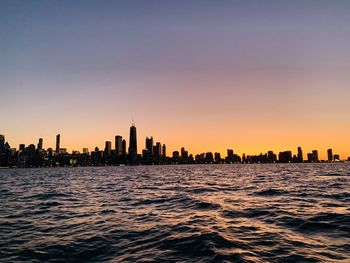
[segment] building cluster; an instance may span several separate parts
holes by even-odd
[[[313,162],[320,162],[317,149],[307,154],[307,159],[304,160],[302,149],[298,147],[297,154],[293,155],[291,151],[285,151],[281,152],[277,155],[272,151],[258,155],[243,155],[242,157],[234,153],[232,149],[227,149],[227,156],[222,158],[219,152],[214,153],[210,152],[195,155],[189,154],[187,150],[183,147],[178,151],[174,151],[171,156],[167,156],[166,145],[159,142],[154,143],[153,137],[146,137],[145,144],[145,148],[140,155],[137,148],[137,136],[135,124],[130,127],[129,143],[128,150],[126,140],[120,135],[115,136],[114,148],[112,145],[112,141],[105,141],[105,147],[102,151],[97,147],[90,153],[88,148],[83,148],[82,152],[75,151],[68,153],[66,149],[61,147],[61,137],[59,133],[56,137],[56,145],[55,149],[50,148],[46,149],[43,148],[43,139],[39,138],[37,146],[31,144],[26,147],[23,143],[19,145],[19,149],[11,148],[4,135],[0,135],[0,167],[43,167],[66,166],[94,166],[117,165],[137,165],[142,164],[146,165],[159,164],[210,164],[233,163],[290,163]],[[339,154],[333,154],[332,149],[327,149],[327,162],[340,161]]]

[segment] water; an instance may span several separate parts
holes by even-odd
[[[167,166],[57,168],[33,169],[0,169],[0,262],[74,261],[85,262],[108,261],[143,261],[234,262],[350,262],[350,163],[345,163],[331,164],[213,165]]]

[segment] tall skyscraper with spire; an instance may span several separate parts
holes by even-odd
[[[130,128],[129,148],[129,150],[128,151],[130,160],[134,161],[136,159],[137,153],[137,139],[136,128],[134,124],[132,124],[132,126]]]

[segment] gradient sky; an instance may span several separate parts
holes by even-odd
[[[291,149],[295,154],[297,146],[301,145],[305,153],[317,148],[324,159],[326,155],[326,149],[331,147],[344,158],[350,155],[350,1],[245,1],[184,1],[180,0],[138,1],[32,1],[0,0],[0,134],[4,134],[12,147],[18,148],[18,143],[36,143],[39,137],[44,137],[44,148],[53,147],[56,133],[61,133],[62,146],[75,151],[87,146],[91,151],[96,145],[103,149],[105,140],[112,140],[117,133],[128,137],[128,130],[133,117],[138,129],[139,150],[144,148],[144,136],[153,135],[155,140],[168,144],[168,154],[184,146],[192,153],[216,151],[226,154],[226,148],[233,148],[236,153],[258,154],[270,150],[277,151]]]

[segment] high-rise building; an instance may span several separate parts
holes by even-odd
[[[148,152],[149,153],[153,154],[153,137],[146,137],[146,148]]]
[[[218,163],[222,162],[221,161],[221,154],[219,152],[215,152],[214,157],[215,155],[214,159],[215,157],[215,162]]]
[[[117,157],[121,156],[123,154],[122,141],[122,136],[117,135],[116,137],[115,135],[115,149]]]
[[[125,157],[126,157],[127,153],[126,152],[126,141],[124,138],[122,141],[122,156]]]
[[[47,156],[50,160],[53,156],[53,149],[52,148],[48,148],[47,151]]]
[[[4,135],[0,135],[0,167],[2,166],[6,166],[7,164],[6,150],[5,143],[5,137]]]
[[[284,152],[280,152],[279,155],[278,161],[282,163],[290,163],[292,160],[292,152],[290,151],[282,151]]]
[[[278,162],[277,161],[277,155],[272,151],[268,151],[267,156],[267,162],[272,163]]]
[[[89,155],[89,149],[87,148],[83,148],[83,154]]]
[[[166,157],[166,146],[167,145],[163,144],[162,149],[162,156],[165,157]]]
[[[136,158],[137,154],[137,139],[136,128],[133,124],[130,128],[129,148],[128,153],[131,159],[134,158]]]
[[[327,152],[328,161],[331,162],[333,161],[333,153],[332,149],[328,149]]]
[[[154,156],[159,157],[162,155],[162,150],[161,143],[159,142],[157,142],[155,146],[154,145],[153,150]]]
[[[212,152],[209,152],[205,153],[205,161],[206,163],[210,163],[214,162],[214,158]]]
[[[104,151],[106,156],[110,156],[111,154],[111,145],[112,145],[111,141],[106,141],[105,144],[105,151]]]
[[[156,143],[156,144],[159,156],[162,156],[162,144],[159,142]]]
[[[67,152],[67,148],[60,148],[60,153],[62,154],[66,154]]]
[[[56,154],[57,156],[60,152],[60,134],[56,135]]]
[[[227,157],[232,158],[233,158],[234,154],[233,150],[231,149],[227,149]]]
[[[39,138],[38,145],[37,146],[38,150],[42,150],[43,148],[43,138]]]
[[[183,146],[181,149],[181,158],[183,159],[187,159],[188,157],[188,150],[187,152]]]
[[[245,163],[246,161],[246,157],[245,153],[243,153],[242,158],[242,162]]]
[[[297,156],[298,162],[303,162],[303,153],[301,147],[298,147],[298,155]]]
[[[179,151],[174,151],[172,157],[174,159],[179,159],[180,158],[180,154]]]
[[[307,153],[307,161],[309,162],[313,162],[313,157],[312,153]]]
[[[317,150],[313,150],[312,152],[312,156],[313,162],[318,162],[319,161],[318,156],[318,151]]]
[[[234,162],[234,151],[231,149],[227,149],[227,155],[226,160],[231,163]]]
[[[4,135],[0,135],[0,151],[4,149],[5,147],[5,136]]]

